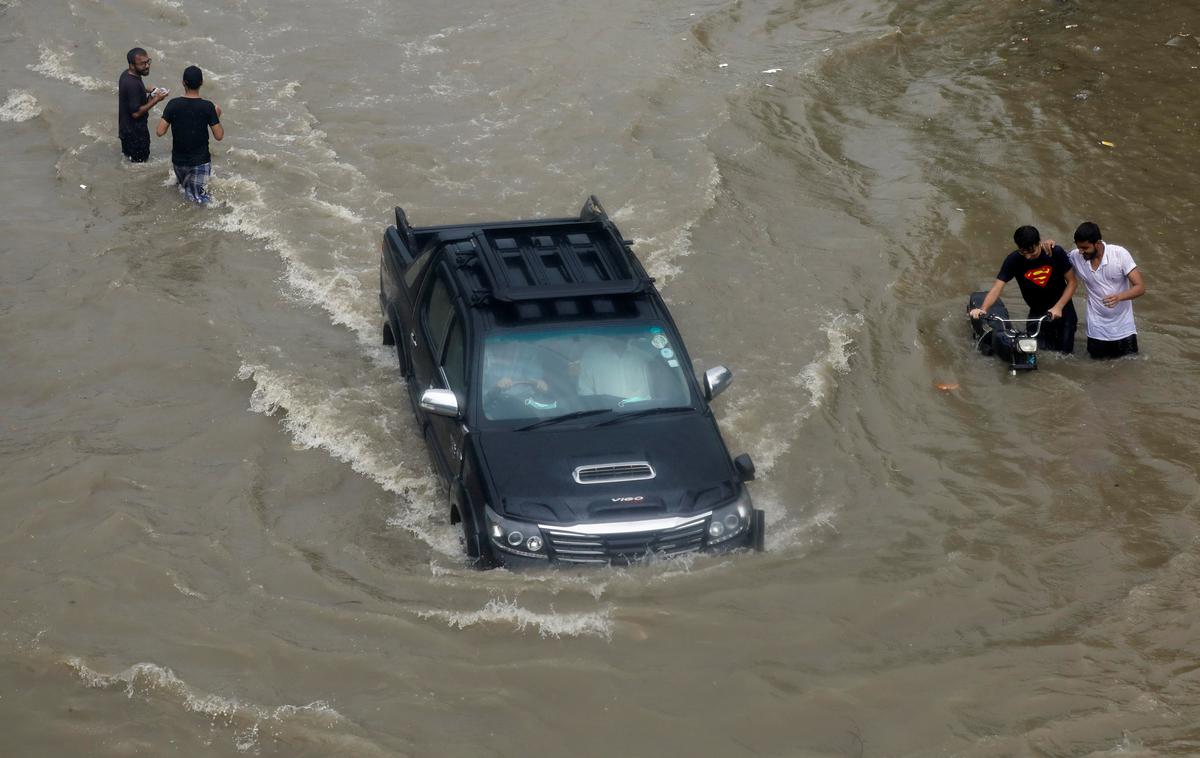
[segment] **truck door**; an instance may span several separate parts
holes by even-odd
[[[465,369],[465,336],[462,317],[456,314],[450,291],[440,266],[422,292],[419,325],[422,335],[409,335],[418,345],[413,351],[414,393],[416,400],[425,389],[434,388],[452,389],[457,394],[460,409],[465,409],[467,399]],[[449,483],[458,475],[462,454],[462,420],[427,413],[428,428],[424,430],[435,465],[445,481]]]
[[[461,411],[465,413],[468,396],[466,374],[466,341],[463,319],[456,314],[452,318],[445,344],[440,357],[436,385],[454,391]],[[446,479],[449,484],[460,474],[463,450],[465,424],[464,420],[432,415],[431,425],[437,449],[445,468]]]
[[[433,386],[442,386],[433,384],[437,371],[438,359],[442,350],[453,313],[450,291],[440,269],[429,275],[419,298],[418,317],[404,338],[408,339],[415,383],[414,391],[415,397],[419,398],[421,392]]]

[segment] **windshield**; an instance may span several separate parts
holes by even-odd
[[[669,407],[690,406],[693,400],[676,345],[661,326],[647,325],[617,325],[489,334],[484,341],[481,397],[484,417],[489,420],[540,421],[591,410],[619,413]]]

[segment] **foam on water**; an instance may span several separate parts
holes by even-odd
[[[342,205],[321,200],[317,198],[314,190],[310,198],[313,204],[331,216],[347,223],[359,225],[365,223],[364,219],[352,210]]]
[[[412,477],[407,474],[403,465],[395,462],[393,457],[375,449],[370,437],[359,428],[344,428],[341,423],[346,418],[338,406],[338,391],[319,398],[311,397],[315,389],[312,384],[261,365],[243,363],[237,375],[239,380],[251,380],[256,384],[250,398],[250,411],[270,416],[284,410],[283,424],[297,443],[305,448],[322,448],[391,492],[406,496],[415,493],[423,495],[432,494],[432,482],[426,477]],[[300,398],[302,392],[310,397]]]
[[[325,701],[316,701],[300,706],[287,704],[269,708],[216,694],[199,692],[180,679],[171,669],[153,663],[141,662],[115,674],[105,674],[95,671],[77,657],[71,657],[65,662],[88,687],[102,689],[124,689],[126,696],[147,698],[159,696],[178,703],[186,710],[209,718],[211,722],[235,729],[234,744],[240,752],[257,750],[260,731],[264,725],[281,724],[296,720],[307,722],[310,727],[330,728],[344,722],[343,717]]]
[[[855,337],[864,324],[862,315],[836,314],[827,316],[822,327],[827,346],[791,379],[790,383],[807,391],[806,402],[780,405],[778,398],[794,394],[774,391],[769,387],[761,391],[756,390],[731,400],[722,416],[722,423],[730,427],[749,449],[760,478],[754,488],[755,505],[767,512],[767,547],[773,550],[802,546],[831,531],[836,532],[835,523],[840,504],[827,504],[803,510],[787,502],[770,480],[769,474],[788,451],[808,418],[829,401],[837,387],[838,378],[849,371]],[[768,402],[780,406],[770,413],[764,413],[763,408]]]
[[[100,122],[87,122],[80,129],[81,134],[90,138],[95,142],[105,141],[114,143],[118,142],[117,138],[113,137],[112,130],[104,124]]]
[[[57,52],[43,45],[39,47],[40,56],[38,64],[28,64],[27,69],[50,78],[73,84],[85,90],[116,92],[117,88],[115,84],[105,82],[93,77],[74,72],[68,65],[70,54],[63,52]]]
[[[285,264],[286,281],[293,291],[304,300],[318,305],[327,311],[334,323],[345,326],[355,332],[362,342],[374,345],[379,334],[376,319],[364,311],[364,304],[374,301],[362,291],[363,271],[341,268],[330,271],[320,271],[304,262],[298,250],[292,246],[283,232],[284,219],[281,213],[268,205],[263,189],[253,180],[237,174],[222,177],[219,172],[215,172],[210,188],[215,199],[224,203],[223,211],[204,221],[203,227],[225,232],[239,233],[263,242],[281,257]]]
[[[412,446],[418,450],[418,460],[414,465],[399,459],[402,448],[384,425],[398,411],[383,404],[364,378],[364,387],[322,389],[309,378],[293,376],[261,364],[242,363],[237,378],[256,383],[250,398],[250,410],[270,417],[283,410],[282,424],[297,444],[307,449],[321,449],[404,500],[401,511],[388,520],[388,525],[410,531],[435,550],[447,556],[462,557],[457,530],[450,526],[435,477],[429,471],[417,439]],[[375,420],[375,428],[370,427],[370,420]]]
[[[12,90],[4,103],[0,105],[0,121],[13,122],[23,122],[36,117],[41,114],[42,108],[32,93],[24,90]]]
[[[723,179],[719,166],[712,154],[705,154],[710,163],[710,169],[697,205],[684,223],[670,226],[635,239],[635,248],[648,273],[663,285],[682,272],[681,260],[693,254],[692,235],[695,224],[716,205],[717,193]],[[650,208],[636,202],[631,202],[615,210],[610,216],[617,224],[637,222],[644,227],[657,229],[655,218],[666,216],[666,212],[656,213]]]
[[[593,636],[611,639],[613,629],[612,608],[586,613],[542,613],[523,608],[515,602],[502,597],[490,599],[484,607],[477,611],[464,612],[436,609],[418,612],[418,616],[425,619],[443,619],[449,626],[462,630],[473,626],[497,624],[511,624],[519,632],[531,626],[535,627],[541,637],[570,637]]]
[[[765,397],[778,397],[779,393],[769,391],[765,394],[753,392],[731,402],[724,416],[726,422],[736,428],[744,424],[754,424],[754,435],[750,443],[757,470],[761,474],[770,472],[780,457],[789,450],[799,428],[812,412],[825,404],[837,386],[837,377],[849,371],[849,361],[853,354],[854,338],[864,322],[862,315],[837,314],[826,317],[822,329],[827,341],[826,348],[801,370],[791,381],[807,391],[808,401],[801,406],[792,408],[790,413],[772,413],[773,421],[760,421],[759,407],[766,402]],[[743,421],[748,415],[753,420]]]
[[[853,354],[854,338],[864,325],[864,318],[862,314],[839,314],[826,319],[823,329],[827,339],[827,350],[805,368],[792,380],[795,384],[806,389],[810,397],[810,404],[814,407],[822,406],[837,384],[837,376],[845,374],[849,369],[849,361]]]

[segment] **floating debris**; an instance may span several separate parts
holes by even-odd
[[[761,73],[766,74],[772,74],[777,73],[782,71],[782,68],[771,68],[762,71]]]
[[[942,382],[935,382],[934,384],[935,388],[942,392],[948,392],[959,389],[959,383]]]
[[[1106,147],[1115,148],[1115,144],[1113,142],[1106,140],[1100,140],[1100,144]]]

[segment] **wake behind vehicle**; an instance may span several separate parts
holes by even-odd
[[[577,217],[412,228],[402,208],[384,234],[379,277],[384,344],[395,346],[416,418],[445,491],[449,522],[460,525],[467,555],[480,567],[627,563],[649,557],[762,546],[765,524],[762,511],[754,509],[746,483],[755,477],[750,456],[730,457],[708,404],[732,381],[732,373],[721,365],[707,370],[699,382],[670,313],[649,276],[596,198],[591,196]]]
[[[995,355],[1007,363],[1013,376],[1020,371],[1036,370],[1038,366],[1037,356],[1039,344],[1038,338],[1043,324],[1049,316],[1044,316],[1034,319],[1012,319],[1002,300],[997,299],[983,317],[970,319],[976,346],[984,355]],[[972,310],[982,307],[986,292],[981,291],[970,294],[967,308],[968,315]]]

